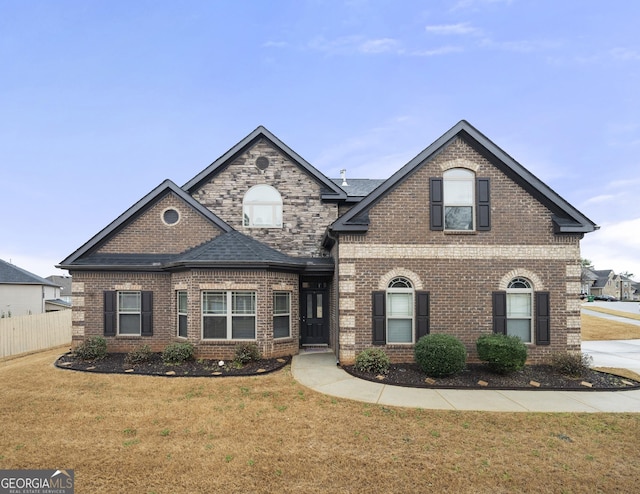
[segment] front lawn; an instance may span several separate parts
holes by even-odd
[[[0,403],[0,469],[58,468],[75,469],[76,493],[287,492],[385,493],[426,492],[566,492],[635,492],[640,474],[640,414],[574,414],[500,413],[416,410],[366,404],[318,394],[298,384],[291,375],[289,366],[270,374],[251,377],[169,379],[162,377],[71,372],[52,367],[62,350],[58,349],[0,363],[1,396]]]

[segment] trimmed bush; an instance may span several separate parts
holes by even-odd
[[[354,368],[358,371],[363,372],[369,372],[379,374],[385,374],[388,372],[390,365],[390,359],[382,349],[378,348],[369,348],[361,352],[356,356]]]
[[[145,344],[129,352],[125,358],[125,361],[130,364],[138,364],[142,363],[147,362],[152,358],[153,353],[149,345]]]
[[[477,352],[480,360],[486,363],[489,368],[494,372],[505,375],[521,369],[524,367],[527,356],[527,347],[518,337],[509,335],[497,334],[487,334],[479,337],[476,343]]]
[[[73,356],[82,360],[98,360],[107,357],[107,343],[104,337],[99,336],[95,336],[87,339],[73,350]]]
[[[580,352],[576,353],[571,353],[565,352],[563,353],[556,353],[551,356],[551,365],[555,370],[564,375],[574,377],[580,377],[584,376],[591,366],[593,362],[592,356]]]
[[[416,362],[425,373],[431,377],[443,377],[458,373],[465,368],[467,353],[465,346],[461,341],[452,335],[444,334],[429,334],[419,339],[415,346],[414,352]]]
[[[162,359],[165,364],[180,364],[185,362],[194,358],[194,346],[188,342],[182,343],[174,343],[167,346],[162,353]]]
[[[257,361],[261,359],[261,353],[256,343],[238,343],[235,348],[235,357],[234,361],[239,363],[243,365],[248,363],[252,361]]]

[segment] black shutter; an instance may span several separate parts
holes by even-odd
[[[103,331],[105,337],[110,336],[115,336],[117,325],[117,291],[104,291],[104,326]]]
[[[153,291],[141,291],[141,336],[153,336]]]
[[[550,345],[550,299],[549,292],[535,292],[535,325],[536,339],[535,343],[538,345]]]
[[[507,335],[506,321],[507,323],[506,310],[506,292],[502,291],[498,291],[492,293],[493,319],[493,332]]]
[[[443,195],[443,182],[442,178],[430,178],[430,230],[440,231],[444,230]]]
[[[372,293],[372,313],[373,335],[373,339],[372,343],[375,345],[382,345],[386,344],[386,311],[385,309],[386,291],[377,291]]]
[[[430,301],[429,292],[423,291],[416,291],[416,342],[423,336],[429,334],[430,330]]]
[[[490,178],[479,178],[476,183],[477,193],[477,231],[489,231],[491,226],[490,217]]]

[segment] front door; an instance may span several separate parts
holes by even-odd
[[[301,345],[320,345],[329,344],[328,303],[328,294],[327,283],[303,283],[301,290],[301,306],[300,310],[301,318]]]

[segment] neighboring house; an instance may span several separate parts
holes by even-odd
[[[616,287],[616,276],[613,270],[591,270],[597,278],[591,287],[591,294],[595,296],[605,295],[619,298],[619,287]]]
[[[634,295],[635,291],[634,282],[629,278],[622,275],[617,275],[615,280],[616,284],[619,289],[618,295],[616,297],[623,301],[630,300],[634,300]]]
[[[70,309],[69,303],[65,306],[58,301],[60,294],[60,287],[54,283],[7,262],[0,260],[0,317],[14,317],[33,314],[38,314],[52,310]]]
[[[579,240],[597,226],[464,120],[460,122],[385,181],[329,179],[263,127],[259,127],[180,188],[167,179],[59,264],[73,275],[73,344],[95,335],[106,336],[110,351],[125,352],[147,343],[157,352],[174,341],[192,341],[199,357],[230,358],[238,341],[255,341],[266,357],[296,354],[302,345],[328,345],[343,364],[353,362],[357,353],[373,345],[383,348],[394,361],[412,361],[415,341],[427,333],[450,333],[463,340],[473,360],[476,340],[481,334],[494,332],[518,335],[528,344],[530,361],[545,361],[553,351],[580,351],[580,307],[581,273]]]
[[[581,270],[581,295],[595,295],[592,290],[596,282],[599,278],[591,268],[583,266]]]
[[[72,277],[70,276],[53,275],[46,277],[46,279],[60,287],[60,292],[59,299],[64,302],[70,307],[71,305],[71,301]]]

